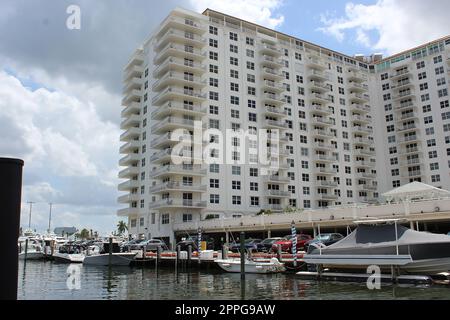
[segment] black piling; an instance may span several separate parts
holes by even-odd
[[[191,267],[192,255],[192,246],[190,245],[188,245],[188,255],[187,260],[189,269]]]
[[[176,248],[176,265],[175,263],[176,269],[178,269],[180,263],[181,247],[179,244]]]
[[[29,239],[26,239],[25,242],[25,251],[24,258],[24,262],[28,261],[27,260],[28,247]]]
[[[110,267],[112,265],[112,261],[113,245],[113,240],[111,236],[109,239],[109,258],[108,263]]]
[[[17,300],[18,274],[18,248],[17,243],[19,235],[20,221],[21,196],[22,184],[22,171],[24,162],[18,159],[0,158],[0,202],[2,206],[1,213],[2,222],[0,226],[0,242],[2,245],[2,259],[3,263],[0,264],[0,281],[2,289],[0,291],[0,300]]]
[[[240,253],[241,271],[241,280],[245,280],[245,234],[246,233],[242,232],[240,234]]]

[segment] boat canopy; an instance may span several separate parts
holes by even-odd
[[[398,202],[407,201],[415,199],[430,199],[437,198],[450,197],[450,191],[442,189],[419,182],[413,182],[392,190],[381,195],[389,202]]]
[[[339,249],[361,247],[376,247],[392,245],[407,245],[433,243],[450,243],[450,238],[446,235],[428,233],[411,230],[401,225],[390,224],[374,225],[369,225],[361,224],[350,234],[342,240],[323,249],[324,252],[329,249]],[[398,241],[396,241],[396,237],[398,237]]]

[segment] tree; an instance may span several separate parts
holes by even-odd
[[[89,238],[90,234],[89,230],[88,230],[84,228],[84,230],[83,228],[79,234],[79,238],[82,238],[80,239],[85,240]]]
[[[119,221],[117,225],[117,230],[119,235],[123,235],[128,229],[128,228],[127,224],[123,221]]]

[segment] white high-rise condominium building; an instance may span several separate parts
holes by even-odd
[[[125,167],[118,176],[127,180],[119,185],[119,190],[127,192],[118,201],[128,206],[117,213],[129,219],[129,233],[174,240],[173,225],[220,217],[238,217],[266,210],[281,212],[289,208],[317,208],[359,203],[377,202],[381,193],[413,179],[450,189],[450,111],[448,99],[450,37],[388,59],[351,57],[239,19],[210,10],[200,14],[176,8],[134,55],[124,69],[123,128],[120,165]],[[262,153],[258,133],[268,131],[277,140],[263,145],[279,163],[279,169],[267,172],[259,162]],[[202,163],[200,155],[194,150],[207,145],[209,157],[225,160],[227,155],[234,161],[221,164]],[[247,131],[246,139],[232,138],[227,145],[226,134],[229,129]],[[192,138],[193,142],[175,153],[184,157],[183,163],[172,163],[180,159],[172,156],[180,141],[188,141]],[[216,129],[215,133],[193,138],[209,129]],[[180,137],[178,129],[184,129]]]

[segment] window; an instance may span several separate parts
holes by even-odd
[[[246,66],[247,64],[247,69],[251,70],[255,70],[255,63],[248,61],[247,60]]]
[[[209,169],[210,173],[219,173],[220,169],[220,168],[219,164],[210,164]]]
[[[219,187],[219,179],[210,179],[210,188],[213,188],[218,189]]]
[[[232,204],[235,205],[241,205],[241,196],[239,196],[233,195],[232,198]]]
[[[238,66],[238,58],[230,57],[230,65]]]
[[[235,83],[230,83],[230,90],[232,91],[239,92],[239,84]]]
[[[259,187],[258,189],[258,183],[256,182],[250,182],[250,191],[258,191]]]
[[[211,47],[218,48],[218,41],[214,39],[209,39],[209,46]]]
[[[212,60],[216,60],[217,62],[218,58],[218,54],[219,53],[210,51],[209,54],[209,58]]]
[[[248,107],[254,109],[256,108],[256,101],[252,100],[248,100]]]
[[[218,35],[218,28],[213,26],[209,26],[209,33],[213,35]]]
[[[209,66],[209,70],[211,73],[215,73],[218,74],[218,66],[210,64]]]
[[[170,222],[170,218],[169,214],[162,214],[161,217],[161,224],[166,225],[164,224],[169,224]]]
[[[232,175],[241,175],[241,167],[237,166],[232,166]]]
[[[230,70],[230,76],[231,78],[235,78],[238,79],[239,77],[239,72],[236,70]]]
[[[236,53],[237,55],[238,51],[238,46],[234,45],[231,44],[230,47],[230,52],[232,53]]]
[[[253,206],[259,206],[259,197],[252,196],[251,198],[250,196],[250,205]]]
[[[252,38],[246,37],[246,44],[249,45],[253,46],[254,44],[254,39]]]
[[[254,122],[258,121],[257,120],[257,114],[255,113],[248,113],[248,117],[249,121]]]
[[[230,40],[237,41],[238,41],[238,34],[233,32],[230,32],[229,36]]]
[[[217,194],[210,194],[210,204],[219,204],[220,202],[220,196]]]
[[[239,181],[232,181],[232,189],[235,190],[241,190],[241,182]]]
[[[250,177],[258,177],[258,169],[256,168],[250,168]]]
[[[428,117],[424,117],[424,123],[427,124],[431,124],[433,123],[433,119],[432,116],[426,116]]]
[[[427,78],[427,76],[426,72],[422,72],[418,74],[418,78],[419,80],[423,80]]]
[[[209,108],[210,114],[217,115],[219,114],[218,107],[219,106],[214,106],[210,105],[210,110]]]
[[[233,96],[231,96],[230,99],[230,103],[233,105],[239,105],[239,97]]]
[[[254,58],[254,51],[249,49],[247,49],[246,52],[246,56],[252,58]]]

